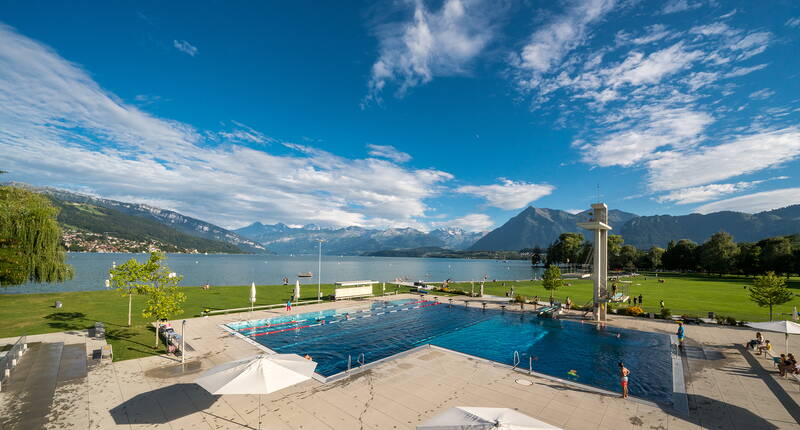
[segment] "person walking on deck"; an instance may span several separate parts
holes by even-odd
[[[291,299],[289,299],[286,304],[286,311],[291,311],[292,309],[292,303]]]

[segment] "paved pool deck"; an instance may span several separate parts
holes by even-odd
[[[510,407],[564,429],[800,429],[800,384],[778,376],[770,361],[743,350],[742,343],[754,337],[753,329],[692,324],[686,328],[688,341],[684,364],[689,411],[686,415],[664,406],[620,398],[511,370],[506,366],[437,349],[424,348],[397,359],[386,361],[349,378],[326,384],[313,380],[261,397],[262,429],[408,429],[452,406]],[[219,328],[220,324],[242,320],[288,314],[281,310],[193,318],[187,321],[187,341],[195,350],[183,365],[173,356],[156,356],[119,362],[99,362],[91,364],[87,376],[57,385],[46,429],[234,429],[259,428],[259,396],[212,396],[192,382],[199,374],[213,366],[259,353],[259,348]],[[89,337],[85,331],[29,336],[29,342],[62,342],[66,344],[85,344],[87,355],[105,342]],[[609,325],[672,334],[676,324],[658,320],[612,316]],[[290,313],[301,313],[336,307],[364,306],[368,303],[346,301],[297,307]],[[19,401],[4,390],[0,395],[0,417],[8,416]],[[790,339],[790,349],[800,348],[800,339]],[[463,298],[454,298],[454,305],[463,307]],[[517,380],[530,381],[533,385],[521,385]],[[22,428],[11,422],[5,428]],[[409,297],[400,295],[385,299]]]

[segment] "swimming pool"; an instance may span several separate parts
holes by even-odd
[[[671,403],[673,391],[672,364],[669,335],[607,327],[599,330],[595,325],[563,320],[541,319],[530,313],[507,312],[409,299],[375,303],[365,308],[329,310],[275,318],[227,324],[228,328],[276,352],[309,355],[318,363],[317,373],[328,376],[347,370],[349,355],[355,368],[357,359],[362,353],[367,364],[421,345],[430,344],[506,364],[513,364],[514,352],[518,352],[522,368],[528,369],[529,357],[533,357],[533,369],[537,372],[613,391],[619,390],[617,363],[623,360],[631,371],[630,394],[662,403]]]

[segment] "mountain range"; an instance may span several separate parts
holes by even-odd
[[[107,199],[50,187],[36,187],[22,183],[11,182],[4,184],[25,188],[49,196],[64,211],[64,205],[57,202],[66,202],[87,205],[83,209],[91,207],[105,208],[104,215],[95,212],[95,218],[91,221],[84,219],[80,221],[64,217],[69,215],[87,217],[88,211],[77,212],[71,208],[61,215],[59,222],[68,227],[80,223],[80,229],[99,234],[113,233],[114,237],[136,237],[143,241],[157,238],[163,242],[183,248],[192,248],[199,244],[200,251],[215,252],[239,252],[262,253],[267,251],[263,245],[228,230],[207,222],[183,215],[177,212],[137,203],[130,203]],[[186,237],[202,238],[210,242],[200,242],[191,240]],[[153,223],[142,224],[139,219],[149,220]],[[151,235],[142,235],[143,230],[149,230]],[[169,227],[166,231],[157,225]],[[124,214],[136,218],[123,218]]]
[[[69,231],[112,236],[120,239],[165,245],[167,249],[182,251],[235,252],[294,254],[317,253],[319,239],[324,240],[323,253],[350,255],[373,254],[380,251],[422,248],[437,248],[460,251],[516,251],[537,246],[545,248],[565,232],[589,233],[578,228],[576,224],[589,218],[590,211],[575,214],[561,210],[529,207],[491,232],[468,232],[458,228],[441,228],[426,232],[411,228],[368,229],[360,227],[328,228],[310,224],[298,228],[281,223],[268,225],[257,222],[236,230],[229,230],[179,213],[142,204],[121,202],[48,187],[35,187],[19,183],[7,183],[49,195],[61,209],[60,222]],[[643,250],[653,246],[665,247],[670,240],[689,239],[701,243],[720,230],[730,233],[736,241],[752,242],[768,237],[800,233],[800,204],[753,214],[728,211],[706,214],[641,216],[615,209],[609,210],[609,222],[613,228],[612,234],[621,234],[625,242]]]
[[[670,240],[688,239],[701,244],[713,234],[722,230],[732,235],[736,241],[752,242],[768,237],[794,234],[800,232],[800,204],[753,214],[727,211],[707,214],[641,216],[613,209],[609,211],[609,224],[613,227],[612,234],[621,234],[626,244],[633,245],[640,249],[647,249],[652,246],[665,247]],[[589,211],[573,214],[560,210],[529,207],[501,226],[485,235],[468,249],[492,251],[507,250],[516,250],[538,246],[544,248],[553,242],[561,233],[572,232],[582,233],[587,239],[588,231],[580,229],[576,224],[587,219],[591,215]]]
[[[312,224],[299,227],[291,227],[282,223],[267,225],[257,222],[233,231],[238,234],[258,242],[274,252],[281,254],[306,254],[318,252],[318,238],[324,241],[323,252],[327,254],[339,254],[356,255],[391,249],[404,249],[426,247],[434,247],[461,250],[471,245],[484,234],[479,232],[467,232],[459,228],[440,228],[426,233],[412,228],[368,229],[354,226],[341,228],[323,228]]]

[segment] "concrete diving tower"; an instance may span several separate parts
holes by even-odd
[[[596,203],[591,205],[593,212],[592,218],[587,222],[578,223],[578,227],[593,231],[594,240],[592,254],[592,278],[594,282],[593,297],[593,320],[599,322],[606,322],[606,306],[608,299],[607,289],[608,269],[607,247],[608,237],[608,231],[612,229],[608,222],[608,209],[606,204],[602,203]]]

